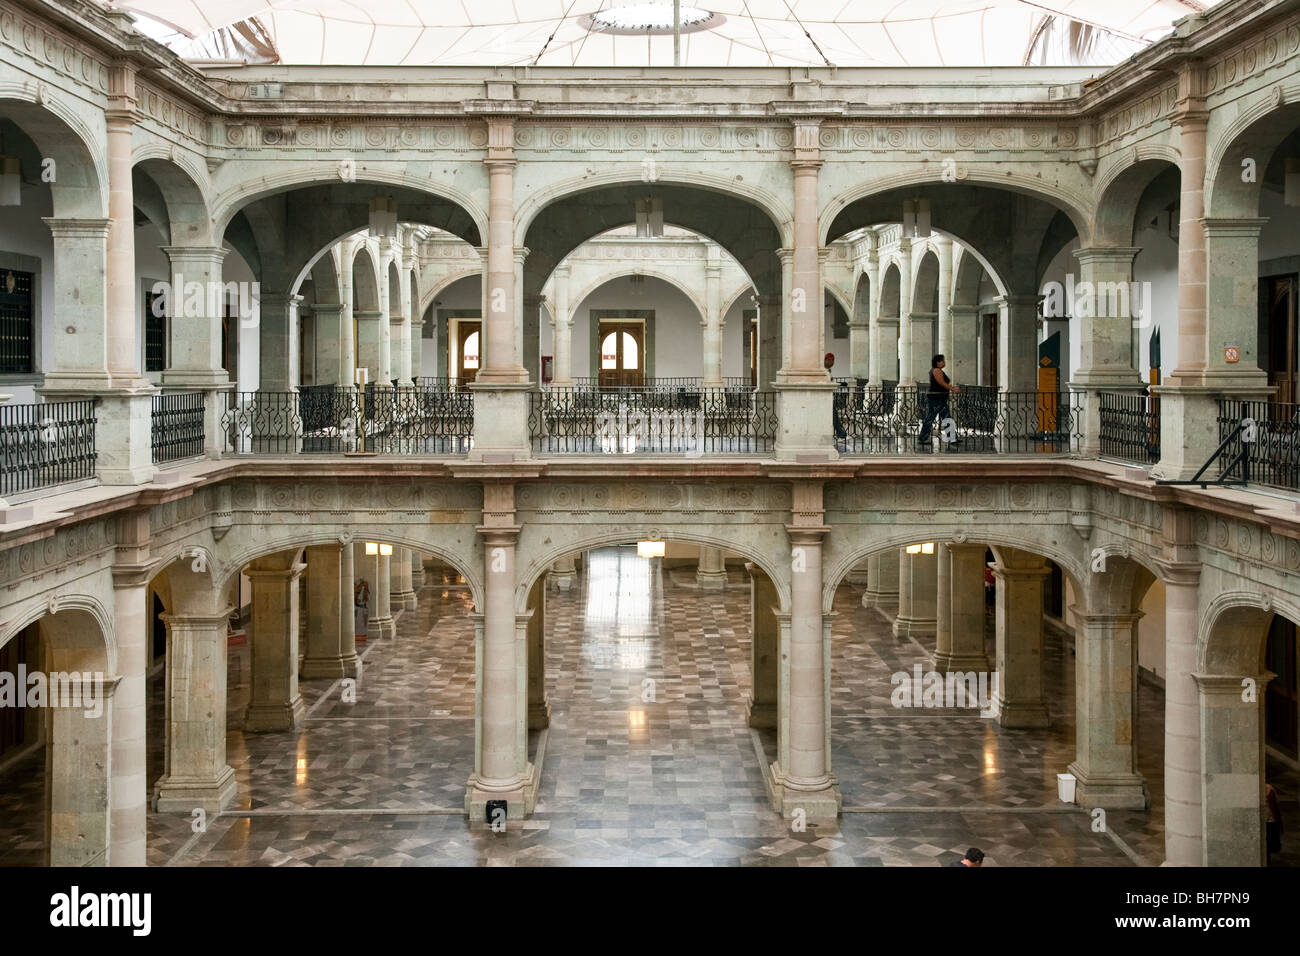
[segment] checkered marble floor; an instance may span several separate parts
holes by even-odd
[[[362,645],[364,667],[355,703],[343,702],[337,681],[302,681],[309,718],[297,733],[245,734],[238,728],[248,692],[248,647],[230,647],[228,753],[240,787],[236,805],[195,834],[187,815],[149,813],[150,865],[916,865],[945,865],[974,844],[986,851],[986,865],[1152,865],[1162,859],[1162,693],[1144,684],[1140,689],[1139,755],[1154,800],[1151,811],[1110,812],[1107,833],[1093,832],[1089,814],[1056,801],[1056,776],[1074,758],[1073,659],[1058,637],[1048,636],[1044,670],[1053,726],[1046,731],[1008,731],[966,710],[898,710],[890,705],[891,673],[927,664],[933,647],[891,635],[888,614],[860,607],[860,590],[844,585],[836,596],[832,654],[832,751],[846,810],[838,822],[796,833],[769,809],[760,768],[775,754],[775,733],[756,734],[745,725],[744,700],[750,689],[747,583],[734,569],[724,591],[699,591],[692,569],[656,570],[627,550],[595,551],[572,590],[547,592],[546,687],[552,715],[550,729],[530,735],[530,755],[541,767],[537,813],[504,835],[468,825],[460,808],[473,761],[474,650],[468,590],[453,579],[429,577],[416,610],[399,614],[396,638]],[[44,855],[42,753],[0,776],[0,865],[36,864]],[[162,773],[162,674],[150,681],[150,780]],[[1295,817],[1295,778],[1270,769],[1289,818]]]

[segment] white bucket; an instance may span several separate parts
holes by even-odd
[[[1060,801],[1071,804],[1075,802],[1076,779],[1074,775],[1070,773],[1061,773],[1057,775],[1058,785],[1058,796]]]

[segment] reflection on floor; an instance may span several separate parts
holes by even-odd
[[[1074,660],[1059,638],[1049,637],[1044,670],[1053,726],[1049,731],[1005,731],[971,711],[893,709],[890,674],[928,663],[929,647],[892,636],[886,616],[860,606],[860,591],[844,585],[836,595],[832,658],[833,764],[847,808],[839,822],[795,833],[769,809],[756,748],[775,754],[775,734],[750,731],[743,702],[750,688],[749,595],[743,573],[733,568],[726,591],[698,591],[693,569],[661,569],[626,549],[592,552],[577,587],[547,594],[547,690],[553,716],[548,732],[530,734],[530,752],[542,768],[537,814],[504,835],[468,826],[460,808],[473,759],[474,639],[468,590],[453,579],[428,577],[416,610],[399,615],[397,638],[367,645],[356,703],[343,703],[335,681],[303,681],[309,717],[300,733],[245,735],[237,727],[248,693],[248,648],[231,647],[229,758],[239,782],[239,803],[196,834],[187,814],[149,814],[149,861],[155,865],[945,865],[973,844],[985,849],[988,865],[1126,865],[1158,863],[1162,856],[1162,694],[1143,683],[1139,696],[1139,755],[1154,800],[1151,811],[1110,811],[1106,833],[1094,832],[1090,815],[1056,800],[1056,777],[1074,757]],[[44,856],[42,753],[0,776],[0,864],[39,864]],[[1284,854],[1274,864],[1292,864],[1300,848],[1295,774],[1269,764],[1288,823]],[[162,675],[150,681],[150,780],[162,773]]]

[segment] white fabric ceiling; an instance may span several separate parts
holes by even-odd
[[[615,35],[587,30],[582,16],[627,5],[630,0],[126,0],[118,5],[156,19],[169,29],[149,31],[185,53],[186,40],[255,16],[268,30],[284,64],[460,65],[521,65],[536,62],[550,66],[667,66],[673,63],[672,36]],[[725,17],[720,26],[682,35],[682,64],[688,66],[824,65],[825,59],[839,66],[1016,65],[1022,63],[1043,17],[1054,14],[1095,26],[1114,34],[1109,48],[1122,56],[1169,32],[1173,21],[1206,8],[1210,0],[850,0],[684,0]]]

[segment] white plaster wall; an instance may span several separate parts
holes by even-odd
[[[1151,586],[1144,597],[1139,608],[1143,615],[1138,621],[1138,666],[1153,673],[1163,680],[1165,676],[1165,588],[1162,582],[1157,579]]]

